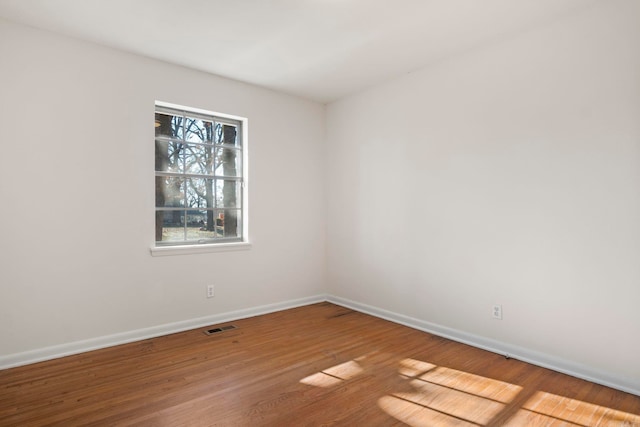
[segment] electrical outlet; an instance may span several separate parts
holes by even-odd
[[[495,320],[496,319],[502,320],[503,316],[502,310],[502,306],[500,305],[493,305],[492,312],[492,316]]]
[[[207,288],[207,298],[211,298],[214,297],[214,285],[208,285]]]

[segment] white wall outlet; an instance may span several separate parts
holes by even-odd
[[[214,297],[214,285],[208,285],[207,288],[207,298],[211,298]]]
[[[495,319],[503,320],[502,306],[500,305],[493,305],[492,312],[492,317]]]

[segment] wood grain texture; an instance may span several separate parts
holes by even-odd
[[[449,426],[640,426],[640,397],[591,383],[422,332],[328,303],[321,303],[233,322],[237,329],[206,336],[204,328],[86,353],[41,363],[0,371],[0,426],[310,426]]]

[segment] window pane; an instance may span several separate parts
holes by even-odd
[[[216,148],[215,167],[215,175],[222,176],[237,177],[242,176],[242,151],[237,149],[218,147]]]
[[[235,125],[220,123],[216,122],[215,127],[215,144],[223,144],[236,146],[240,146],[240,139],[238,133],[238,127]]]
[[[187,210],[187,240],[192,240],[211,239],[215,237],[215,229],[214,220],[215,212],[212,210]]]
[[[238,237],[242,237],[241,228],[241,211],[238,209],[226,209],[219,211],[218,218],[218,236],[227,238]]]
[[[176,172],[183,172],[184,168],[184,153],[184,144],[176,142],[170,142],[168,145],[168,154],[167,152],[168,160],[168,167],[167,171]]]
[[[155,170],[163,172],[183,172],[184,155],[182,154],[184,151],[184,144],[181,143],[165,141],[156,139],[155,144]]]
[[[215,208],[214,197],[214,179],[195,178],[191,178],[186,180],[187,199],[188,207],[193,208]]]
[[[184,241],[185,237],[184,220],[184,211],[172,211],[160,210],[156,212],[156,227],[162,227],[162,234],[161,241]]]
[[[185,117],[184,127],[185,129],[185,140],[189,142],[208,143],[213,143],[214,131],[213,122],[195,118]]]
[[[183,119],[180,115],[176,116],[168,114],[160,113],[155,113],[155,132],[156,136],[161,136],[182,139],[183,131],[182,125]]]
[[[184,178],[178,177],[156,177],[156,207],[184,207],[185,193]]]
[[[185,144],[183,152],[184,164],[184,172],[188,174],[194,174],[211,175],[213,172],[214,148],[213,146]]]
[[[242,186],[240,182],[231,180],[216,180],[216,197],[217,207],[228,207],[239,208],[242,204],[242,196],[241,192]]]

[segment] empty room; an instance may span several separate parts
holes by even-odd
[[[0,0],[0,253],[0,426],[640,426],[640,0],[139,0]]]

